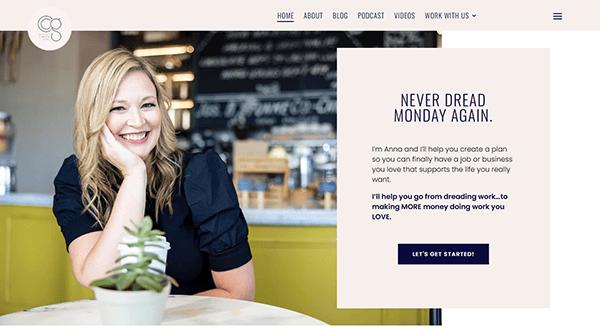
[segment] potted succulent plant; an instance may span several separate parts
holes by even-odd
[[[158,230],[152,230],[152,222],[149,216],[146,216],[138,227],[134,222],[135,231],[125,227],[126,231],[131,235],[123,239],[122,245],[126,247],[126,252],[121,248],[122,255],[115,262],[122,264],[107,272],[110,276],[96,280],[90,284],[100,305],[100,310],[103,324],[159,324],[162,320],[166,301],[171,289],[171,284],[177,285],[176,281],[164,273],[164,266],[154,266],[160,264],[166,265],[166,252],[156,253],[157,248],[165,248],[166,241],[163,237],[164,233]]]

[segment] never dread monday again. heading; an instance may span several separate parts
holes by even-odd
[[[472,93],[446,93],[444,97],[444,102],[445,108],[440,108],[440,94],[436,93],[408,93],[400,95],[400,109],[394,109],[394,122],[446,122],[447,115],[449,114],[450,122],[493,122],[489,115],[489,109],[484,107],[486,103],[486,99],[485,94],[481,93],[476,94]],[[448,108],[452,108],[450,112],[448,113]]]

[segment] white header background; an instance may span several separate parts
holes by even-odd
[[[526,30],[537,31],[564,30],[600,30],[600,24],[596,16],[600,6],[599,1],[581,0],[559,1],[506,0],[502,1],[460,0],[394,1],[388,0],[352,1],[332,1],[314,0],[292,1],[268,0],[229,0],[225,1],[181,0],[176,1],[154,0],[137,1],[107,0],[92,3],[69,0],[31,0],[11,3],[0,10],[0,29],[11,29],[26,30],[29,18],[41,7],[56,7],[70,17],[74,30],[198,30],[292,30],[296,29],[311,30],[331,29],[340,30],[396,30],[407,29],[418,30],[431,29],[460,31],[469,30]],[[424,12],[446,12],[469,13],[469,19],[464,20],[446,19],[425,19]],[[294,24],[277,24],[277,12],[294,12]],[[357,12],[385,12],[385,19],[358,19]],[[409,20],[395,20],[393,12],[416,12],[417,18]],[[324,20],[302,20],[302,12],[322,12]],[[347,12],[350,16],[344,20],[332,20],[332,12]],[[565,15],[562,21],[553,21],[553,12],[561,12]]]

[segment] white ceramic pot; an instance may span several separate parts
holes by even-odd
[[[138,291],[121,291],[101,288],[99,287],[92,287],[99,305],[103,325],[157,325],[161,323],[167,299],[171,290],[171,285],[170,281],[161,293],[146,290]]]
[[[146,246],[144,247],[144,251],[149,253],[153,253],[157,255],[164,262],[166,262],[168,250],[170,249],[170,244],[166,240],[165,236],[158,236],[161,241],[155,242],[146,242]],[[135,247],[129,247],[123,244],[119,244],[118,249],[121,253],[121,256],[130,255],[139,255],[139,248]],[[165,265],[153,259],[149,267],[158,269],[165,273],[166,269]],[[137,263],[137,257],[127,257],[121,260],[121,265],[132,263]],[[123,238],[122,243],[135,243],[138,239],[133,236],[127,236]]]

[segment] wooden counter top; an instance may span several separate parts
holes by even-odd
[[[337,218],[336,201],[332,201],[331,204],[325,204],[323,200],[309,199],[289,199],[280,201],[272,200],[266,200],[261,204],[252,198],[246,203],[241,200],[240,204],[249,225],[275,225],[298,226],[337,226]]]

